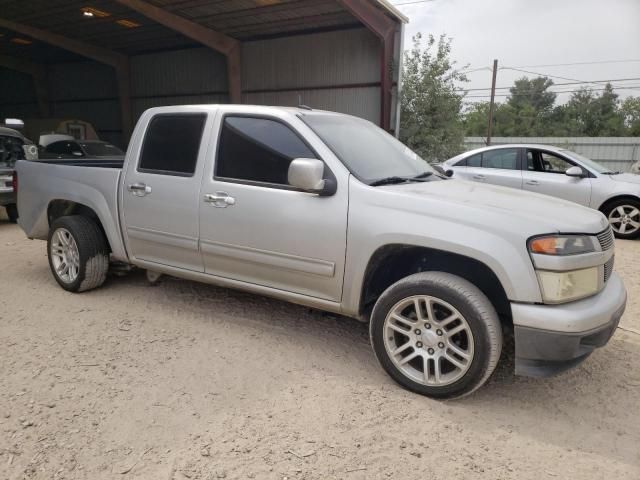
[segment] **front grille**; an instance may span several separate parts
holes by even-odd
[[[610,277],[612,272],[613,272],[614,262],[614,257],[612,256],[604,265],[604,281],[607,282]]]
[[[613,233],[610,227],[608,229],[596,235],[600,244],[602,251],[605,251],[613,247],[614,242],[614,238]]]

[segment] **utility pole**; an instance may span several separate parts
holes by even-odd
[[[489,109],[488,126],[486,144],[488,147],[491,143],[491,141],[493,126],[493,118],[495,106],[495,97],[496,81],[498,65],[498,60],[494,58],[493,67],[492,83],[491,92],[490,107]]]

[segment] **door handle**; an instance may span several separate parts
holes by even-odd
[[[486,176],[484,175],[479,174],[477,175],[473,175],[473,178],[478,180],[482,180],[486,179]]]
[[[539,183],[539,182],[535,180],[529,180],[524,183],[527,185],[535,186],[540,184]]]
[[[217,208],[225,208],[229,206],[235,205],[235,198],[231,196],[225,192],[215,192],[215,194],[204,194],[204,201],[212,205]]]
[[[136,196],[140,196],[141,197],[149,194],[152,192],[152,188],[149,186],[143,183],[134,183],[136,184],[132,184],[128,185],[128,190]]]

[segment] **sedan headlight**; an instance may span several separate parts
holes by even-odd
[[[555,255],[573,255],[577,254],[590,253],[596,251],[592,237],[583,235],[550,235],[546,236],[533,238],[529,241],[529,251],[534,254]]]
[[[571,301],[590,296],[596,293],[600,288],[598,267],[592,267],[584,269],[564,272],[540,271],[537,272],[538,279],[544,303],[562,303]]]

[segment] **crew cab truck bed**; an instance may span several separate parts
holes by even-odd
[[[105,164],[82,166],[67,162],[18,162],[20,225],[30,238],[46,239],[50,266],[56,281],[65,289],[78,292],[97,287],[105,280],[109,261],[121,261],[153,272],[255,292],[369,321],[373,350],[384,369],[400,384],[416,392],[438,398],[462,396],[480,387],[493,372],[502,351],[503,331],[515,330],[517,372],[532,375],[547,375],[572,366],[608,341],[625,307],[626,291],[613,269],[613,240],[605,217],[599,213],[574,204],[541,195],[447,179],[388,134],[364,120],[340,114],[302,109],[232,105],[160,107],[146,111],[138,122],[122,167]]]

